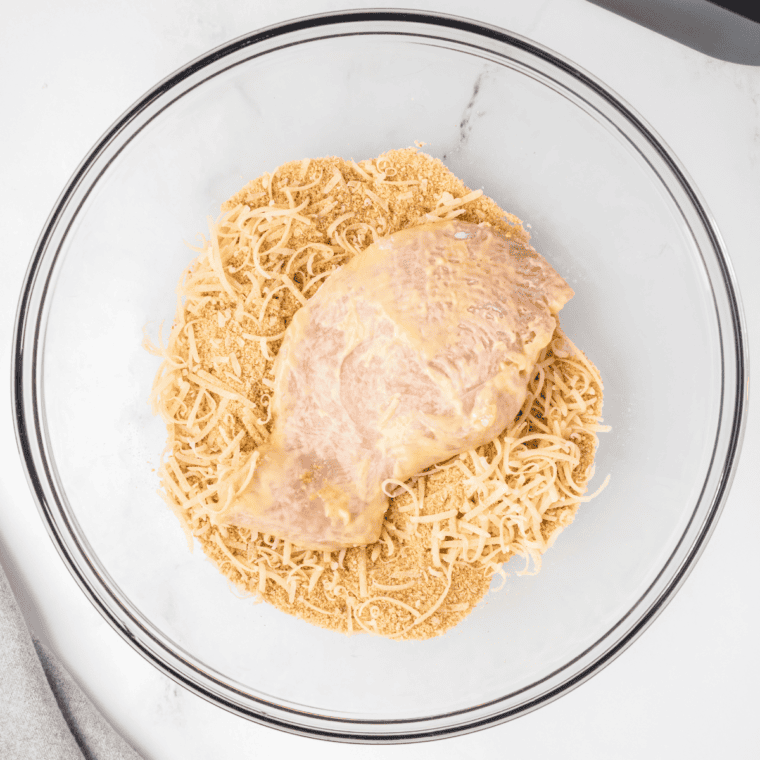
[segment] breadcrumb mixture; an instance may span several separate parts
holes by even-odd
[[[486,222],[508,237],[527,244],[529,236],[519,221],[477,190],[472,192],[437,159],[407,148],[357,163],[335,157],[291,162],[252,181],[223,205],[223,217],[210,223],[210,236],[196,249],[199,255],[184,274],[179,285],[177,314],[166,348],[150,348],[165,359],[155,381],[152,402],[167,424],[168,443],[160,471],[162,494],[185,530],[191,550],[195,538],[223,575],[244,591],[310,623],[344,633],[367,632],[398,639],[426,639],[442,634],[467,616],[488,590],[494,574],[505,575],[503,564],[516,554],[524,558],[520,573],[538,571],[542,554],[573,518],[586,493],[601,425],[602,384],[596,369],[559,330],[539,360],[524,407],[513,424],[493,442],[440,464],[394,489],[380,539],[374,544],[331,552],[307,550],[276,537],[224,525],[219,516],[246,486],[256,468],[257,448],[269,437],[273,362],[292,316],[333,271],[379,238],[425,221],[455,218],[472,223]]]

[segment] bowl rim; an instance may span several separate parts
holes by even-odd
[[[335,741],[389,743],[429,740],[467,733],[510,720],[553,701],[595,675],[630,646],[656,618],[680,588],[706,546],[724,506],[736,468],[747,419],[748,355],[745,324],[736,278],[716,224],[694,183],[662,139],[633,108],[602,82],[566,58],[533,41],[490,24],[447,14],[403,9],[367,9],[330,12],[298,18],[259,29],[225,43],[192,60],[154,86],[123,113],[94,145],[69,179],[45,223],[27,269],[16,312],[11,373],[13,416],[17,443],[29,486],[48,533],[71,574],[101,615],[140,654],[170,678],[214,704],[256,722],[296,734]],[[657,153],[687,196],[709,238],[728,297],[729,320],[736,356],[734,391],[726,391],[733,403],[725,456],[710,507],[687,554],[658,595],[627,633],[580,671],[557,686],[513,708],[463,722],[439,722],[467,712],[467,708],[436,716],[432,724],[429,718],[363,721],[320,715],[320,725],[307,726],[289,720],[290,715],[307,714],[278,704],[274,713],[243,706],[208,683],[202,684],[160,655],[162,651],[193,669],[175,650],[169,650],[126,606],[95,567],[83,568],[80,564],[90,562],[63,510],[58,509],[53,473],[54,465],[46,455],[39,383],[45,316],[45,304],[58,251],[50,246],[78,191],[89,184],[78,204],[82,205],[108,164],[92,180],[87,175],[121,134],[160,97],[197,72],[237,51],[296,32],[332,28],[339,30],[342,24],[370,24],[381,22],[397,24],[402,35],[404,24],[424,24],[441,33],[460,31],[521,50],[568,74],[616,110]],[[398,733],[363,733],[360,727],[398,724]],[[131,617],[129,626],[112,611],[114,605]],[[644,595],[655,585],[667,566],[667,561]],[[95,589],[92,573],[101,581]],[[611,630],[630,615],[630,610]],[[372,28],[359,33],[373,34]],[[67,223],[69,229],[77,212]]]

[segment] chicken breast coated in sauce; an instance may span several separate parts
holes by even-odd
[[[549,343],[557,323],[556,315],[574,292],[532,247],[512,241],[490,227],[451,220],[409,228],[378,241],[329,278],[313,298],[297,312],[287,330],[276,361],[272,437],[261,451],[253,479],[234,507],[228,522],[285,538],[311,548],[333,549],[376,541],[389,500],[382,488],[385,479],[404,480],[430,465],[492,440],[515,418],[525,399],[527,384],[540,351]]]

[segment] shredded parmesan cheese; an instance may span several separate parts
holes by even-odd
[[[291,162],[253,181],[229,201],[196,251],[199,255],[179,280],[177,314],[166,347],[146,346],[163,359],[150,396],[154,409],[167,424],[167,446],[159,471],[164,499],[178,518],[191,549],[194,539],[236,588],[311,622],[343,633],[364,632],[396,639],[436,637],[471,613],[496,574],[505,583],[504,564],[517,555],[525,561],[516,574],[539,571],[542,555],[572,519],[579,505],[598,494],[586,494],[601,425],[603,386],[595,368],[558,329],[536,366],[524,407],[514,422],[493,442],[432,467],[405,483],[389,480],[382,485],[390,501],[378,542],[337,552],[314,552],[287,541],[224,524],[224,516],[253,478],[260,451],[271,431],[273,362],[290,319],[331,274],[378,238],[429,219],[459,218],[476,223],[485,221],[509,238],[528,242],[521,223],[477,190],[471,191],[436,160],[410,149],[390,152],[373,161],[347,162],[334,158]]]

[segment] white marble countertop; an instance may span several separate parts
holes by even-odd
[[[443,742],[391,747],[364,747],[329,744],[284,734],[232,716],[179,687],[148,664],[105,623],[69,575],[47,535],[26,484],[13,433],[10,402],[0,406],[0,556],[31,627],[49,644],[107,717],[147,759],[189,759],[261,756],[271,751],[288,758],[301,751],[313,758],[450,757],[490,752],[538,758],[749,757],[756,748],[760,656],[758,650],[760,560],[754,544],[760,529],[760,500],[754,478],[760,457],[760,416],[756,404],[750,411],[743,452],[733,488],[714,536],[686,584],[659,618],[629,650],[586,684],[539,711],[502,726]],[[157,81],[206,50],[249,31],[293,17],[350,7],[394,7],[394,3],[321,0],[259,0],[243,3],[220,0],[116,0],[112,2],[34,0],[6,5],[0,33],[1,88],[4,116],[0,125],[0,218],[4,235],[5,298],[0,307],[3,376],[8,377],[12,328],[18,292],[34,243],[54,202],[80,160],[114,119]],[[713,60],[581,0],[469,0],[416,0],[407,6],[468,16],[510,29],[558,51],[603,80],[644,116],[680,159],[703,194],[724,236],[742,291],[752,354],[760,355],[760,301],[755,290],[760,274],[760,69]]]

